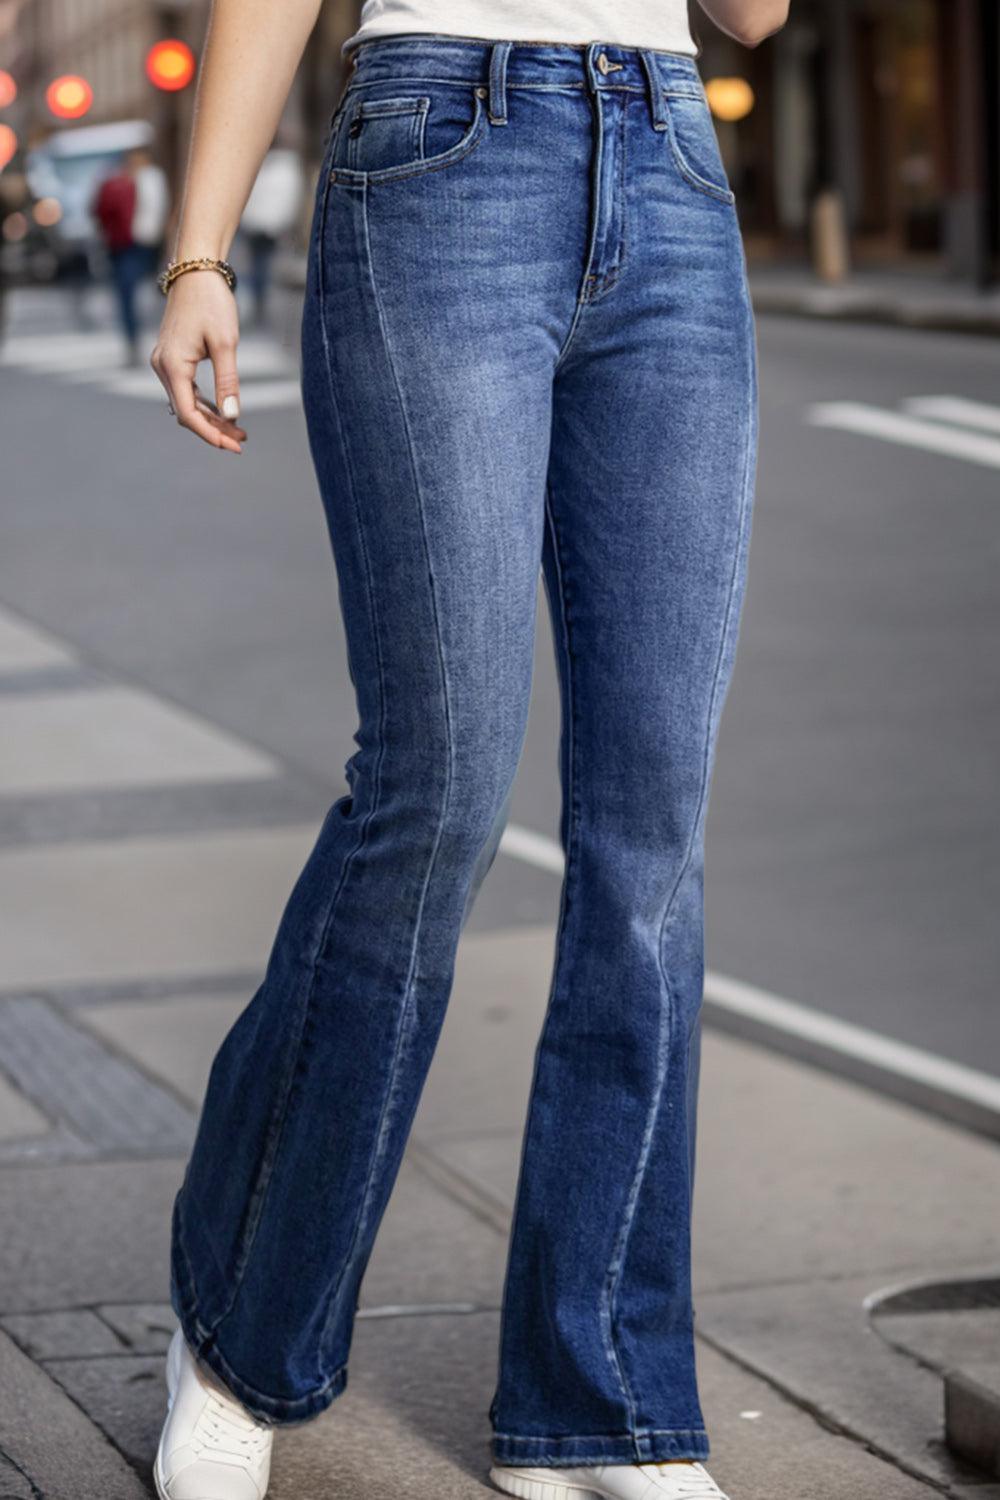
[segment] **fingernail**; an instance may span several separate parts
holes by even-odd
[[[239,403],[235,396],[230,395],[224,398],[221,409],[224,417],[228,419],[235,419],[239,413]]]

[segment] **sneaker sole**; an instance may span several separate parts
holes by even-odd
[[[159,1500],[169,1500],[167,1493],[163,1486],[160,1476],[159,1453],[157,1453],[154,1463],[152,1472],[155,1489]]]
[[[489,1471],[489,1477],[496,1487],[522,1500],[601,1500],[603,1491],[586,1488],[557,1479],[539,1478],[537,1474],[504,1466],[493,1466]]]

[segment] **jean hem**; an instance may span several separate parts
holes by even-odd
[[[593,1464],[630,1464],[679,1459],[701,1460],[708,1457],[710,1451],[708,1434],[703,1428],[641,1430],[629,1433],[567,1436],[523,1436],[494,1432],[491,1442],[491,1451],[494,1462],[505,1467],[565,1466],[570,1467]]]
[[[292,1425],[308,1421],[324,1412],[343,1391],[347,1382],[347,1365],[340,1366],[319,1386],[296,1397],[277,1397],[261,1391],[235,1370],[219,1346],[218,1327],[206,1327],[199,1316],[197,1296],[191,1266],[184,1247],[179,1222],[180,1215],[175,1205],[170,1299],[182,1333],[194,1356],[212,1372],[259,1424],[266,1426]]]

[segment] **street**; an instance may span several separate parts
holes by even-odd
[[[895,1303],[899,1289],[995,1277],[1000,1128],[1000,1014],[995,1004],[997,873],[997,469],[1000,465],[1000,376],[992,339],[768,315],[760,318],[762,438],[748,595],[734,682],[723,720],[707,840],[708,973],[695,1238],[699,1378],[712,1440],[711,1471],[736,1500],[1000,1499],[1000,1487],[943,1444],[943,1371],[963,1362],[975,1303]],[[297,388],[295,304],[242,346],[244,456],[218,455],[175,426],[151,370],[123,371],[112,334],[80,331],[57,296],[18,292],[0,359],[4,494],[0,556],[0,1379],[1,1500],[143,1500],[163,1408],[162,1357],[174,1321],[167,1299],[168,1221],[214,1049],[258,982],[281,907],[354,748],[353,702],[326,530],[311,466]],[[520,1131],[546,994],[560,889],[557,690],[546,610],[540,594],[534,698],[508,829],[461,943],[452,1008],[364,1287],[349,1389],[326,1417],[277,1438],[272,1495],[362,1500],[405,1484],[417,1500],[487,1495],[486,1415]]]

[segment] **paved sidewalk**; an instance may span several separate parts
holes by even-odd
[[[967,284],[899,268],[854,270],[842,284],[824,284],[807,265],[773,265],[750,260],[750,282],[755,311],[782,313],[818,318],[877,322],[919,328],[994,335],[1000,333],[1000,286],[980,291]]]
[[[951,1459],[941,1445],[941,1381],[873,1333],[862,1304],[867,1295],[902,1280],[987,1270],[995,1253],[995,1205],[1000,1195],[1000,1155],[991,1144],[746,1043],[708,1033],[705,1044],[696,1243],[700,1375],[716,1475],[737,1500],[830,1500],[844,1496],[915,1497],[941,1491],[966,1500],[998,1500],[1000,1488]],[[395,1488],[401,1473],[416,1500],[486,1493],[486,1440],[506,1231],[534,1041],[541,1019],[554,938],[548,926],[465,937],[454,999],[404,1166],[366,1279],[348,1392],[322,1419],[278,1435],[274,1500],[322,1492],[355,1500]],[[36,1001],[60,1027],[179,1111],[166,1150],[113,1148],[76,1161],[64,1151],[35,1166],[29,1156],[0,1170],[0,1217],[5,1226],[0,1277],[0,1406],[1,1495],[105,1500],[144,1495],[162,1408],[162,1353],[174,1322],[166,1299],[168,1214],[183,1166],[176,1121],[193,1122],[212,1051],[243,1002],[243,994],[166,984],[161,992],[117,986],[78,994],[52,986]],[[39,1110],[8,1089],[0,1118],[8,1144],[37,1136]],[[107,1096],[109,1115],[122,1093],[120,1079]]]

